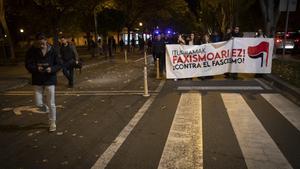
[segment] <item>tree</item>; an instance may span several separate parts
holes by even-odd
[[[173,23],[180,23],[180,21],[187,21],[186,15],[187,16],[189,11],[187,7],[187,3],[183,0],[163,0],[165,1],[157,0],[146,1],[138,0],[115,0],[116,9],[122,11],[124,15],[124,25],[127,29],[128,33],[128,39],[130,39],[130,33],[138,23],[138,22],[143,21],[148,30],[151,30],[158,25],[164,27],[170,26]],[[188,25],[182,25],[183,28]],[[188,23],[193,23],[192,20]]]
[[[6,22],[5,15],[4,0],[0,0],[0,20],[1,24],[0,26],[2,26],[6,35],[7,35],[8,40],[10,48],[11,59],[15,59],[15,54],[13,44],[9,30],[9,29]]]
[[[155,9],[156,10],[151,10],[148,15],[144,16],[143,15],[143,20],[147,20],[148,24],[150,28],[156,27],[158,25],[162,27],[169,27],[173,28],[177,31],[182,32],[190,32],[196,29],[196,23],[195,19],[196,19],[191,13],[188,7],[188,4],[183,0],[166,0],[160,3],[156,2],[153,3],[154,7],[149,8],[151,9]]]
[[[279,6],[280,0],[259,0],[261,8],[262,14],[263,12],[263,17],[265,25],[265,32],[266,32],[268,36],[273,36],[275,35],[276,27],[277,24],[281,13],[279,9]]]
[[[99,26],[97,22],[98,21],[97,16],[103,9],[109,9],[114,8],[114,4],[112,0],[88,0],[90,1],[82,0],[77,0],[74,4],[75,9],[76,13],[74,14],[79,26],[82,31],[86,33],[87,42],[88,44],[88,48],[90,48],[91,36],[91,32],[94,32],[95,37],[95,41],[97,38],[97,31],[99,30]],[[99,25],[102,26],[106,26],[104,25]]]
[[[39,9],[40,10],[44,11],[38,14],[44,18],[38,23],[40,23],[46,20],[47,19],[49,20],[45,23],[48,25],[48,29],[50,27],[52,31],[51,32],[53,36],[54,47],[58,52],[58,44],[59,46],[58,37],[61,26],[65,23],[62,23],[62,19],[67,17],[66,16],[71,12],[75,10],[74,9],[73,5],[76,1],[55,0],[33,0]]]
[[[211,31],[213,29],[218,30],[222,30],[220,31],[225,32],[226,27],[233,27],[233,25],[241,24],[240,23],[240,13],[244,12],[248,12],[249,8],[255,3],[255,0],[221,0],[223,1],[217,0],[186,0],[188,1],[190,5],[189,6],[192,12],[196,17],[198,22],[201,23],[202,27],[203,30],[207,31],[207,30]],[[242,11],[240,8],[242,5]]]
[[[114,9],[106,8],[99,13],[97,18],[99,25],[98,31],[102,34],[100,35],[106,36],[109,31],[114,31],[119,32],[122,28],[124,25],[124,16],[122,12]]]

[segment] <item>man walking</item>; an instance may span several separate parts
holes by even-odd
[[[54,48],[47,43],[47,39],[44,34],[38,34],[36,37],[37,44],[33,45],[28,51],[26,55],[25,66],[28,71],[32,74],[32,85],[34,86],[35,100],[36,106],[42,109],[46,112],[49,112],[49,131],[52,132],[56,130],[56,117],[55,94],[55,86],[57,82],[57,78],[56,73],[60,70],[61,66],[61,62],[59,58],[57,53],[55,52]],[[44,93],[46,96],[46,104],[44,104],[43,97]]]
[[[71,43],[67,37],[61,37],[61,42],[62,44],[60,49],[60,53],[63,63],[63,72],[64,76],[68,79],[68,86],[71,88],[73,88],[74,84],[74,66],[78,60],[79,57],[75,46]]]

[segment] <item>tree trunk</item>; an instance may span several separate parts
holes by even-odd
[[[269,36],[274,37],[276,29],[276,28],[281,12],[279,11],[279,1],[277,1],[278,4],[274,4],[276,3],[272,0],[261,0],[259,1],[260,3],[261,9],[264,17],[265,31],[268,37]]]
[[[86,33],[86,38],[88,50],[90,50],[91,46],[91,40],[90,36],[91,36],[89,31],[87,32]]]
[[[0,0],[0,24],[1,22],[0,26],[2,26],[6,35],[7,35],[8,40],[10,48],[10,55],[11,60],[14,60],[15,58],[15,54],[13,44],[9,31],[5,18],[4,4],[4,0]]]
[[[128,32],[127,37],[128,42],[127,43],[127,53],[131,52],[130,51],[130,47],[132,44],[131,45],[130,34],[130,29],[131,28],[127,27],[127,34]]]
[[[221,32],[225,33],[226,31],[226,14],[223,7],[221,7],[222,18],[221,25],[220,30],[221,28]]]

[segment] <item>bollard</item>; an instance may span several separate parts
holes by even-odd
[[[147,55],[146,50],[144,53],[145,65],[147,65]]]
[[[159,64],[159,58],[157,58],[156,61],[156,71],[157,69],[156,73],[157,77],[156,75],[156,79],[160,79],[160,75]]]
[[[127,56],[127,50],[125,48],[124,53],[125,59],[125,63],[128,63]]]
[[[144,92],[143,96],[145,97],[149,97],[150,96],[148,91],[148,87],[147,74],[147,66],[144,66]]]

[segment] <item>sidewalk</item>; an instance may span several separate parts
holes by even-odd
[[[30,77],[30,75],[25,68],[24,64],[18,63],[20,64],[8,66],[1,66],[0,69],[0,92],[2,92],[6,90],[12,89],[24,86],[29,83]]]
[[[0,92],[4,92],[4,91],[22,87],[30,83],[31,74],[26,70],[24,63],[24,61],[19,61],[18,63],[11,65],[4,66],[0,66]],[[83,54],[85,55],[80,55],[80,59],[82,59],[84,63],[83,69],[85,69],[96,66],[106,60],[107,58],[103,55],[92,58],[90,54]],[[133,53],[128,59],[130,60],[138,58],[143,56],[142,54],[138,53]],[[111,59],[122,60],[123,60],[123,53],[118,53]],[[58,74],[58,76],[62,76],[61,70]]]
[[[273,58],[275,59],[275,58],[279,60],[288,61],[296,62],[300,62],[300,54],[292,54],[294,55],[290,54],[285,54],[284,58],[282,54],[274,54]]]

